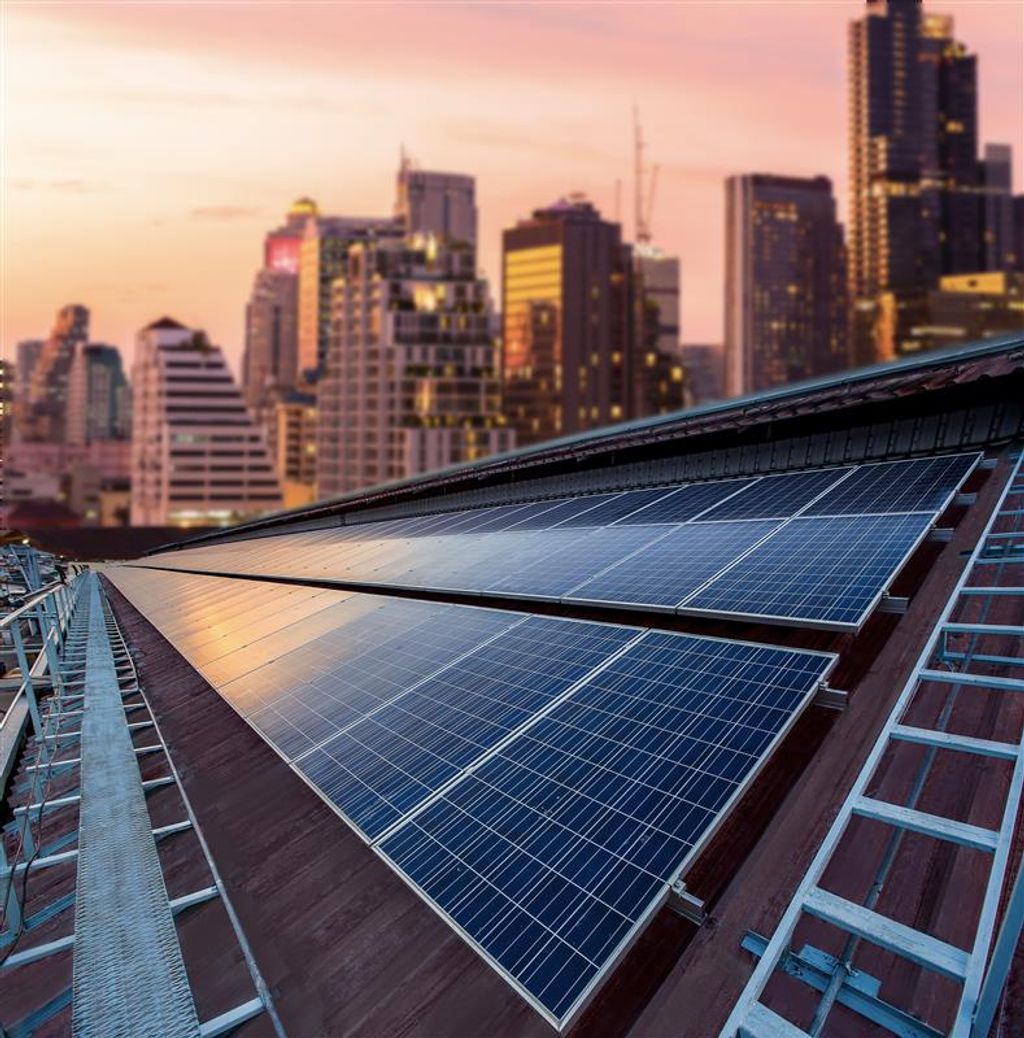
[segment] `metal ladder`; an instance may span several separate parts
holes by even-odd
[[[812,1038],[822,1034],[831,1008],[838,1002],[893,1033],[916,1038],[931,1038],[941,1032],[878,997],[878,981],[857,972],[852,965],[853,955],[862,939],[960,984],[960,997],[949,1035],[959,1038],[988,1038],[1024,920],[1024,867],[1019,870],[996,933],[1024,780],[1024,735],[1015,743],[959,736],[944,729],[960,688],[979,687],[1012,694],[1024,692],[1024,678],[968,673],[970,662],[991,663],[1006,667],[1024,666],[1024,652],[1000,657],[972,652],[975,641],[986,636],[1008,636],[1024,646],[1024,626],[985,623],[991,600],[1007,598],[1024,607],[1024,586],[1005,572],[1007,564],[1024,564],[1024,456],[1014,460],[1010,477],[957,585],[852,788],[769,941],[749,933],[742,944],[760,959],[722,1031],[722,1038]],[[992,859],[972,946],[966,951],[874,910],[905,831],[985,852]],[[986,829],[918,810],[915,804],[936,753],[950,750],[966,771],[973,771],[980,757],[1012,762],[1012,771],[998,829]],[[855,903],[826,890],[819,884],[853,818],[869,818],[889,827],[889,843],[865,904]],[[867,789],[885,753],[896,743],[913,743],[928,749],[907,804],[898,804],[867,796]],[[807,1031],[766,1006],[761,995],[777,969],[802,980],[822,995]],[[847,935],[843,954],[838,958],[809,947],[796,951],[790,947],[796,926],[805,915],[824,921]],[[903,718],[925,682],[950,687],[947,705],[930,728],[903,724]],[[953,619],[962,609],[981,606],[980,622],[960,622]],[[971,638],[967,649],[951,649],[950,636]]]

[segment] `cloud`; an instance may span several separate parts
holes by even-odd
[[[264,209],[260,207],[251,207],[232,205],[215,205],[193,208],[188,215],[193,220],[207,222],[227,222],[252,218],[264,214]]]
[[[11,181],[11,189],[17,191],[48,191],[71,194],[81,194],[97,192],[106,190],[107,186],[103,183],[78,179],[59,179],[49,180],[27,179],[19,179]]]

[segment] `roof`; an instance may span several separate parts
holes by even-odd
[[[174,319],[167,316],[165,316],[148,324],[144,330],[187,330],[185,326]]]

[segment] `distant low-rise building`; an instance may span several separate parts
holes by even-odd
[[[929,293],[919,305],[916,323],[904,322],[909,325],[905,338],[901,343],[901,352],[906,353],[994,337],[1024,329],[1024,273],[997,271],[946,276],[940,279],[939,287]]]
[[[168,317],[149,324],[138,336],[134,373],[135,405],[133,433],[131,524],[157,526],[223,525],[280,508],[282,495],[263,433],[250,416],[219,347],[210,344],[203,332],[188,328]]]

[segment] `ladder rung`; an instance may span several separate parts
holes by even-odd
[[[994,831],[868,797],[861,797],[853,806],[852,811],[859,816],[899,827],[903,829],[979,850],[993,852],[998,844],[999,834]]]
[[[970,957],[967,952],[866,908],[819,888],[812,888],[803,903],[804,910],[811,915],[867,940],[931,970],[962,982],[966,976]]]
[[[1014,744],[976,738],[910,726],[898,725],[891,730],[891,737],[897,740],[940,748],[971,753],[1008,760],[1015,759],[1019,755],[1021,748]]]

